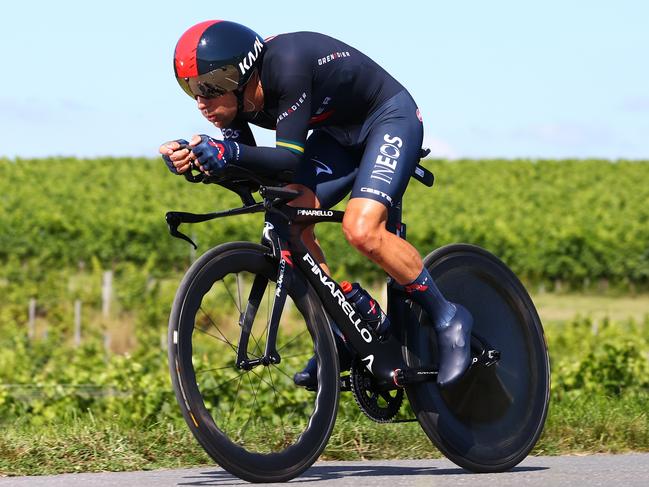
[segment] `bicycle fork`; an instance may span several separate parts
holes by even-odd
[[[286,303],[287,291],[292,279],[292,263],[289,250],[282,249],[282,244],[287,245],[275,234],[273,224],[266,222],[262,241],[271,249],[273,256],[279,258],[279,268],[275,288],[274,298],[269,322],[267,324],[267,333],[265,349],[262,357],[250,359],[248,355],[248,347],[250,335],[256,314],[269,282],[265,277],[257,275],[254,281],[246,307],[245,312],[241,313],[239,323],[241,330],[236,363],[237,367],[244,370],[249,370],[259,365],[267,366],[271,364],[277,364],[282,361],[276,347],[277,335],[282,312]]]

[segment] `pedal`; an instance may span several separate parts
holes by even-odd
[[[496,363],[500,360],[501,353],[497,350],[489,350],[486,352],[486,356],[484,364],[487,368],[488,367]]]
[[[497,350],[493,349],[483,350],[483,352],[477,356],[472,357],[471,366],[474,366],[479,364],[485,367],[489,367],[495,364],[499,361],[501,356],[501,352]]]

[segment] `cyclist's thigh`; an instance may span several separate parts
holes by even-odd
[[[351,198],[367,198],[375,200],[389,207],[400,201],[418,162],[423,138],[423,128],[415,102],[405,90],[389,100],[381,107],[378,115],[368,122],[368,126],[364,128],[367,133],[365,140],[365,147],[356,179],[353,186]]]
[[[322,208],[328,209],[343,199],[350,190],[356,177],[360,155],[359,151],[343,146],[329,134],[322,130],[315,130],[307,140],[303,159],[295,174],[294,183],[304,185],[314,192]]]

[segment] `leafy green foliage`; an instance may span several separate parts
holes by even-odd
[[[603,279],[625,286],[649,284],[649,184],[649,162],[585,160],[545,161],[464,160],[452,162],[425,161],[438,180],[432,190],[412,180],[404,199],[404,219],[408,224],[409,238],[423,254],[442,244],[461,241],[484,246],[507,262],[519,276],[532,281],[560,281],[577,286]],[[146,268],[154,275],[166,275],[189,264],[189,245],[168,235],[163,214],[169,209],[206,212],[239,206],[238,197],[218,186],[189,184],[182,178],[171,176],[158,159],[105,159],[85,160],[59,159],[0,161],[0,227],[0,266],[26,274],[20,279],[34,286],[56,269],[77,268],[82,261],[87,266],[95,259],[102,268],[116,268],[128,264]],[[376,266],[346,245],[339,225],[323,224],[317,231],[337,278],[352,276],[376,281],[380,274]],[[259,240],[263,224],[261,215],[247,215],[181,228],[199,242],[201,252],[218,243],[233,240]]]
[[[554,396],[560,399],[594,395],[617,397],[628,393],[649,392],[649,314],[642,323],[631,321],[620,323],[611,323],[608,319],[599,324],[586,319],[578,318],[566,324],[550,326],[548,333],[551,338],[550,347],[554,371]]]
[[[169,209],[206,212],[239,206],[238,198],[220,187],[189,184],[170,175],[159,161],[146,159],[48,160],[0,160],[0,326],[0,425],[15,423],[36,430],[90,414],[104,425],[106,439],[130,428],[149,429],[159,436],[156,425],[176,425],[187,435],[170,383],[164,347],[160,343],[175,289],[191,255],[186,243],[169,237],[163,215]],[[576,288],[603,279],[623,288],[649,285],[649,163],[592,161],[426,161],[426,165],[435,172],[438,181],[432,191],[412,181],[404,200],[404,218],[408,225],[408,239],[424,254],[439,245],[461,241],[479,244],[499,256],[520,276],[535,283],[560,281]],[[613,322],[577,318],[567,323],[553,323],[546,327],[552,362],[553,402],[550,419],[551,437],[541,442],[546,451],[562,451],[561,436],[581,420],[577,411],[570,426],[557,415],[596,406],[613,410],[612,404],[626,404],[631,412],[649,396],[649,317],[643,321]],[[113,320],[134,321],[135,347],[127,354],[109,353],[103,345],[103,320],[84,317],[84,340],[79,348],[70,347],[73,300],[80,299],[89,313],[97,313],[101,303],[101,273],[112,268],[116,281]],[[346,245],[339,225],[321,225],[317,233],[336,277],[378,280],[380,273],[374,265]],[[259,240],[263,221],[259,214],[180,228],[199,243],[201,251],[229,240]],[[37,320],[48,323],[48,337],[29,341],[26,332],[28,298],[37,297]],[[343,432],[331,442],[331,457],[338,458],[352,443],[361,458],[375,455]],[[648,448],[647,411],[630,419],[636,446]],[[351,402],[341,404],[340,424],[359,424],[359,411]],[[591,437],[614,437],[614,420],[603,414]],[[393,430],[380,427],[367,445],[383,445],[378,440]],[[92,444],[86,431],[74,433]],[[105,426],[118,421],[120,432]],[[369,434],[359,426],[361,438]],[[0,449],[12,449],[5,441]]]

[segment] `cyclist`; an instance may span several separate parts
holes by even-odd
[[[208,175],[217,173],[230,163],[261,171],[294,171],[293,183],[286,187],[303,192],[292,204],[299,207],[331,208],[352,189],[343,222],[343,231],[349,243],[393,277],[429,315],[436,332],[440,357],[438,385],[446,386],[458,380],[470,365],[470,335],[473,319],[466,309],[445,299],[434,283],[416,249],[406,241],[386,230],[388,207],[400,201],[419,158],[424,129],[419,109],[405,88],[370,58],[343,42],[319,33],[301,32],[282,34],[265,40],[250,29],[234,22],[214,20],[195,24],[181,36],[175,48],[174,68],[177,81],[186,93],[195,100],[203,116],[222,131],[223,140],[216,140],[207,135],[195,135],[190,141],[191,151],[180,146],[188,142],[181,139],[163,144],[159,150],[171,172],[181,174],[194,166]],[[276,147],[257,147],[249,124],[276,130]],[[304,243],[325,271],[330,273],[312,227],[302,235]],[[313,358],[295,378],[297,385],[313,385],[316,380],[316,364]]]

